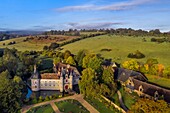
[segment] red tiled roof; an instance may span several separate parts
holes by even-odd
[[[41,74],[41,79],[59,79],[60,77],[61,76],[56,73],[43,73],[45,74]]]

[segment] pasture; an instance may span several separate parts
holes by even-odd
[[[38,36],[33,36],[23,37],[15,38],[3,41],[0,41],[0,48],[15,48],[19,50],[20,51],[24,51],[28,50],[29,51],[33,50],[35,51],[39,51],[43,50],[43,47],[47,45],[48,46],[53,42],[61,43],[65,41],[68,41],[79,37],[77,36],[72,36],[56,35],[50,35],[46,37],[47,36],[40,35]],[[15,44],[7,45],[11,42],[12,42],[14,41],[17,43]],[[28,41],[23,41],[26,40]]]
[[[170,43],[161,43],[159,44],[155,42],[151,42],[150,39],[153,37],[134,37],[126,36],[110,35],[112,36],[106,35],[102,35],[104,36],[97,36],[95,37],[82,40],[66,45],[62,47],[64,49],[61,51],[70,50],[73,54],[77,54],[79,50],[85,49],[92,53],[100,54],[105,58],[110,58],[114,61],[121,63],[125,61],[131,59],[126,57],[128,54],[137,50],[138,50],[144,54],[145,54],[146,57],[142,59],[136,59],[139,61],[146,62],[147,59],[152,58],[156,58],[159,62],[160,63],[165,65],[166,66],[170,66]],[[143,38],[147,39],[146,40],[146,42],[143,41]],[[109,51],[102,51],[100,50],[105,50],[109,49]]]

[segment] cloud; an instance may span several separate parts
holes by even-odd
[[[108,28],[113,26],[114,25],[121,25],[124,23],[120,23],[116,22],[118,23],[114,22],[116,23],[112,22],[103,22],[101,23],[90,23],[86,24],[74,23],[68,23],[68,25],[75,29],[95,29]]]
[[[156,0],[128,0],[128,1],[116,3],[112,3],[111,5],[93,5],[95,4],[86,5],[70,6],[59,8],[56,9],[56,11],[64,12],[75,11],[86,11],[95,10],[99,11],[97,10],[106,11],[115,11],[129,9],[133,7],[141,5],[150,3]]]
[[[56,27],[52,25],[53,26],[47,26],[35,25],[37,26],[31,26],[33,27],[30,29],[36,30],[40,30],[38,31],[45,30],[49,30],[57,28]]]
[[[7,31],[12,30],[14,29],[4,27],[0,27],[0,31]]]

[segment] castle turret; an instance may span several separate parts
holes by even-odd
[[[57,68],[55,63],[53,63],[53,69],[54,73],[57,73]]]
[[[34,65],[34,72],[32,76],[31,77],[31,87],[32,91],[39,91],[40,89],[40,75],[37,70],[36,65]]]
[[[70,83],[70,89],[73,90],[73,75],[71,71],[69,79]]]

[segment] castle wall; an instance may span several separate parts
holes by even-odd
[[[79,77],[73,77],[73,85],[77,85],[79,80]]]
[[[56,79],[40,79],[40,90],[59,90],[60,88],[60,80]]]

